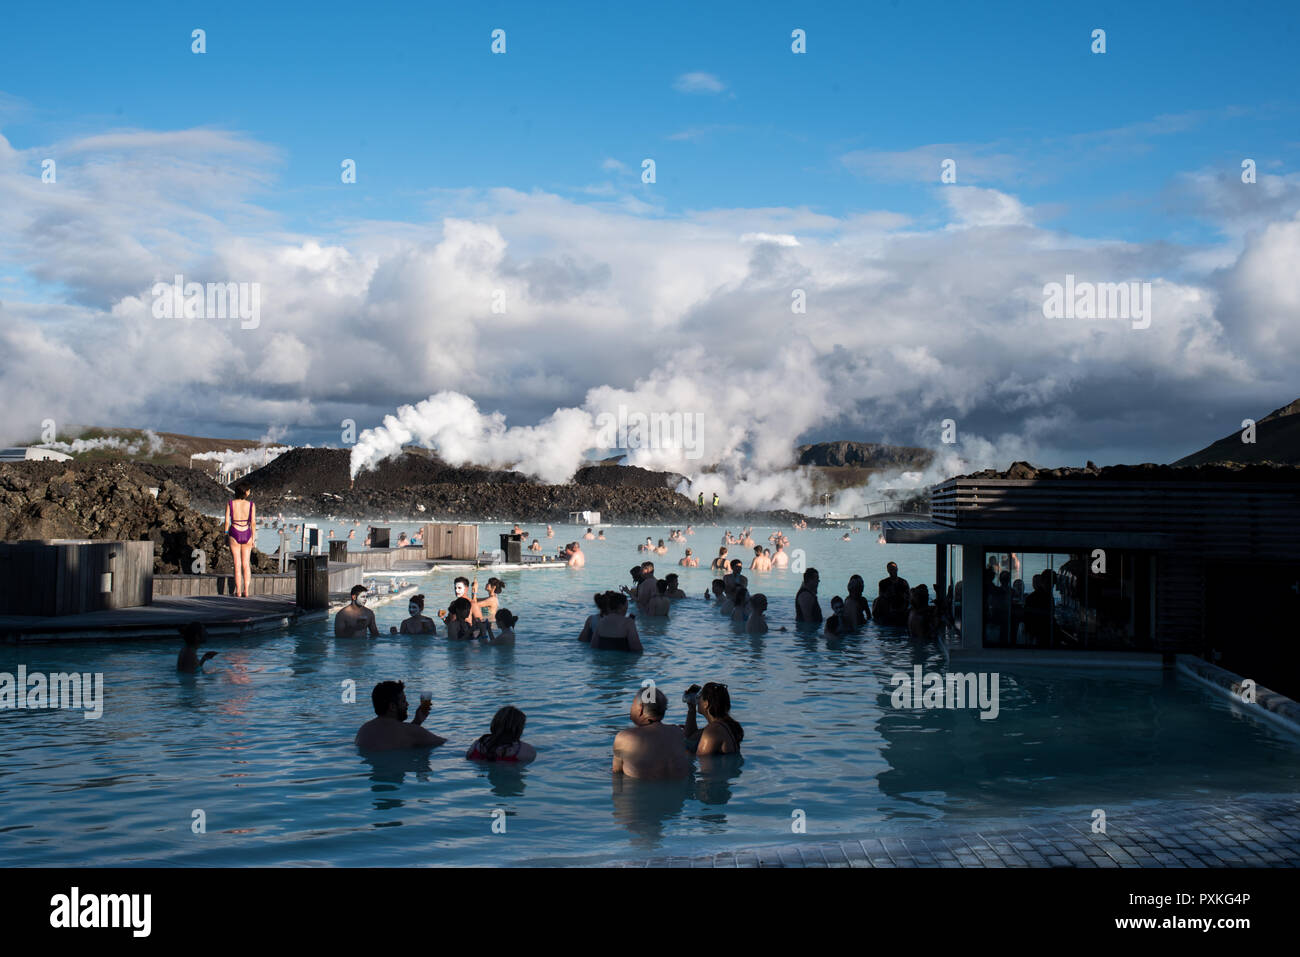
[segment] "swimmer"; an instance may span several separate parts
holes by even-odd
[[[689,777],[691,770],[685,733],[680,726],[663,724],[669,702],[663,691],[656,689],[651,696],[648,688],[636,692],[629,714],[635,727],[618,732],[614,740],[612,773],[640,779],[683,779]]]
[[[750,565],[750,570],[761,571],[767,571],[771,570],[771,561],[765,556],[763,546],[753,546],[754,557]]]
[[[432,748],[444,744],[447,740],[424,729],[422,725],[431,710],[431,698],[423,698],[411,722],[406,724],[408,709],[403,682],[384,681],[377,684],[372,692],[372,704],[377,716],[364,724],[355,736],[355,744],[361,751],[382,751],[412,748]]]
[[[534,539],[529,546],[529,551],[534,552],[538,552],[542,551],[542,546],[539,539]]]
[[[197,654],[198,647],[207,638],[205,626],[200,622],[192,622],[180,627],[179,631],[184,643],[178,657],[176,667],[178,672],[187,673],[197,673],[204,663],[219,654],[214,651],[205,652],[201,658]]]
[[[638,580],[636,594],[636,602],[639,614],[650,615],[650,602],[658,593],[658,583],[654,574],[654,563],[647,561],[640,566],[641,575]]]
[[[514,645],[516,639],[514,627],[518,620],[517,616],[513,615],[508,609],[501,608],[496,611],[494,619],[498,629],[495,635],[488,629],[484,644],[499,645]]]
[[[583,537],[586,540],[594,540],[596,536],[593,532],[592,528],[588,527]]]
[[[729,569],[728,551],[725,546],[719,549],[718,556],[712,562],[710,568],[712,570],[725,572]]]
[[[684,557],[680,560],[678,564],[685,567],[698,567],[699,563],[698,559],[694,557],[691,548],[686,548]]]
[[[471,622],[472,607],[468,598],[458,597],[450,605],[444,620],[446,627],[446,637],[451,640],[471,640],[477,637],[479,633]]]
[[[871,617],[870,604],[864,595],[864,581],[860,575],[854,574],[849,580],[847,584],[848,597],[844,600],[843,622],[855,630],[864,626]]]
[[[400,634],[436,634],[436,624],[433,619],[424,614],[425,598],[424,594],[417,594],[411,598],[408,604],[409,617],[402,622],[399,630]]]
[[[524,764],[536,759],[536,748],[521,740],[526,722],[526,715],[519,709],[512,706],[505,706],[498,711],[492,721],[489,733],[479,737],[465,755],[468,760],[475,760]]]
[[[667,597],[672,600],[676,600],[686,598],[686,594],[679,586],[679,581],[676,573],[671,573],[666,575],[664,580],[668,586]]]
[[[597,536],[597,540],[602,541],[606,541],[605,533],[603,529],[599,529]]]
[[[770,630],[765,615],[768,605],[768,601],[765,595],[760,593],[752,596],[750,600],[750,614],[745,623],[745,633],[750,634],[765,634]],[[787,628],[783,626],[779,630],[784,633]]]
[[[784,569],[788,566],[789,560],[789,555],[784,551],[785,546],[783,542],[778,541],[776,545],[776,549],[772,557],[772,564],[774,568]]]
[[[547,524],[547,532],[546,537],[549,539],[554,537],[554,531],[551,525]]]
[[[351,588],[350,602],[336,614],[334,626],[335,636],[343,638],[364,637],[368,631],[371,637],[378,637],[380,633],[375,618],[374,612],[364,606],[366,589],[362,584]]]
[[[582,552],[581,547],[578,543],[574,542],[568,560],[568,566],[571,568],[581,568],[585,566],[585,554]]]
[[[628,603],[626,595],[613,592],[606,592],[606,612],[599,620],[591,639],[591,648],[598,650],[615,650],[633,652],[643,651],[636,625],[635,616],[627,615]]]
[[[731,702],[726,684],[709,682],[696,691],[694,684],[683,697],[688,707],[687,719],[683,731],[687,745],[694,745],[698,756],[739,754],[741,742],[744,736],[744,728],[730,716]],[[696,720],[696,708],[707,723],[703,729],[699,729]]]
[[[667,579],[656,582],[657,594],[651,597],[647,605],[646,614],[651,617],[668,617],[672,605],[667,596],[668,588]]]
[[[712,595],[707,590],[704,597],[706,601],[715,601],[722,602],[725,598],[725,584],[721,578],[713,580],[711,587]]]
[[[819,582],[819,572],[814,568],[810,568],[805,571],[802,585],[796,595],[796,622],[820,623],[824,618],[816,594]]]

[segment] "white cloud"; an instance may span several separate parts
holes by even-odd
[[[679,92],[717,94],[726,90],[726,86],[716,75],[705,72],[689,72],[678,76],[674,83],[674,88]]]

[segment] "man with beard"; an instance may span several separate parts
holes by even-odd
[[[384,681],[376,685],[372,692],[372,703],[377,716],[364,724],[356,734],[355,743],[361,751],[382,751],[412,748],[431,748],[443,744],[446,740],[421,727],[431,709],[431,699],[424,698],[411,721],[407,723],[408,705],[404,692],[404,682]]]

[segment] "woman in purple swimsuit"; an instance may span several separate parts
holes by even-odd
[[[255,507],[250,498],[250,487],[241,484],[235,488],[236,498],[228,501],[225,517],[225,529],[229,537],[234,567],[235,597],[249,597],[249,587],[251,583],[251,555],[254,549]],[[240,503],[240,509],[235,508],[236,501]]]

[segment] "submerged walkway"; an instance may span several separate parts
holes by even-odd
[[[808,839],[802,843],[729,851],[701,857],[662,857],[623,864],[630,867],[1095,867],[1300,867],[1300,801],[1273,799],[1211,804],[1178,804],[1119,808],[1107,812],[1106,833],[1093,833],[1088,817],[1042,819],[1032,826],[980,831],[924,829],[928,833],[823,842]]]

